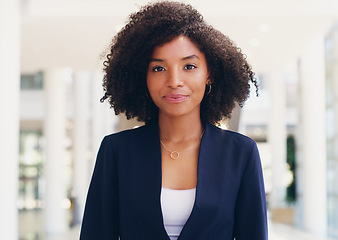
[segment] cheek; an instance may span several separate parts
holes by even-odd
[[[204,98],[205,92],[206,87],[204,83],[201,87],[200,85],[199,94],[199,98],[202,100]]]
[[[147,87],[150,94],[150,96],[153,100],[154,102],[154,97],[156,97],[158,92],[160,91],[159,81],[155,81],[159,79],[156,79],[152,76],[147,76]]]
[[[150,75],[148,73],[147,75],[146,82],[149,93],[153,87],[154,84],[152,83],[154,82]]]
[[[202,92],[204,93],[202,94],[204,94],[207,82],[207,80],[208,76],[205,74],[200,74],[200,76],[196,77],[196,80],[194,86],[195,86],[197,91]]]
[[[206,83],[199,83],[198,88],[198,90],[196,87],[195,92],[199,92],[197,94],[197,96],[200,102],[201,101],[202,101],[205,95],[206,87]]]

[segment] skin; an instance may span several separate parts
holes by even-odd
[[[159,120],[160,136],[161,140],[169,150],[181,152],[188,148],[188,150],[180,154],[179,158],[175,160],[170,158],[170,154],[162,145],[162,187],[181,190],[195,188],[197,183],[197,170],[198,156],[200,144],[200,138],[204,130],[200,117],[200,105],[205,93],[206,85],[210,84],[207,64],[205,56],[189,38],[183,36],[179,36],[171,41],[155,48],[148,68],[147,77],[147,85],[151,97],[159,109]]]

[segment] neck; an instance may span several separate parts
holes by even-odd
[[[159,122],[160,138],[164,141],[168,141],[179,142],[187,140],[192,140],[198,138],[202,134],[204,127],[200,118],[200,116],[193,116],[189,115],[180,117],[171,117],[163,114],[159,114]]]

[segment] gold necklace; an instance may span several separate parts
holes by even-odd
[[[185,152],[187,151],[195,145],[202,137],[205,131],[206,130],[204,130],[199,138],[190,146],[184,150],[180,152],[176,151],[170,151],[164,144],[160,139],[160,141],[164,148],[170,153],[170,157],[175,160],[178,159],[180,154]]]

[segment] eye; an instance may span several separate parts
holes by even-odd
[[[160,66],[157,66],[153,68],[152,71],[155,72],[160,72],[165,70],[165,68]]]
[[[196,66],[192,64],[189,64],[185,66],[184,69],[189,70],[195,69],[196,67]]]

